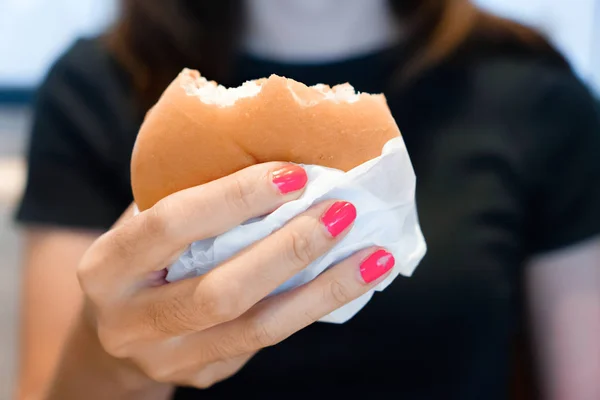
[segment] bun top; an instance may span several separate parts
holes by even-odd
[[[142,211],[152,206],[161,199],[175,192],[212,181],[254,164],[272,161],[280,161],[319,165],[347,171],[379,155],[386,142],[400,134],[383,95],[356,93],[351,85],[345,84],[332,87],[325,85],[307,86],[297,81],[273,75],[268,78],[246,82],[240,87],[228,89],[204,78],[196,71],[185,69],[171,84],[148,114],[139,132],[132,155],[131,168],[132,189],[137,206]]]

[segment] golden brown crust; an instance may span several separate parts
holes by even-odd
[[[134,198],[140,210],[145,210],[172,193],[217,179],[254,164],[271,161],[283,161],[306,164],[315,164],[347,171],[379,155],[385,143],[400,134],[383,95],[361,94],[356,102],[326,100],[321,92],[297,82],[274,75],[256,82],[263,87],[256,96],[238,99],[232,107],[205,103],[197,97],[187,94],[182,85],[189,85],[190,78],[199,78],[198,72],[186,70],[169,86],[142,125],[132,154],[131,175]]]

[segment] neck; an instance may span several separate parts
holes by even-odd
[[[245,50],[253,55],[284,62],[305,62],[312,63],[334,61],[383,49],[396,43],[400,36],[400,29],[387,0],[246,0],[246,21],[243,45]]]

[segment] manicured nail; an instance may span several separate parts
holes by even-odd
[[[395,260],[392,254],[384,250],[378,250],[372,254],[365,260],[364,260],[360,266],[360,272],[365,283],[370,283],[376,280],[392,269],[395,264]]]
[[[325,212],[321,218],[322,222],[333,237],[337,237],[339,235],[355,221],[357,214],[355,206],[348,202],[340,201],[335,203]]]
[[[300,190],[306,186],[308,178],[305,170],[299,166],[293,165],[289,165],[277,171],[273,172],[273,182],[277,187],[281,194],[288,194]]]

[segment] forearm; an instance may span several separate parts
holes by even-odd
[[[532,316],[534,339],[537,349],[538,361],[545,397],[550,400],[593,399],[600,399],[600,240],[596,239],[537,259],[528,266],[528,284]]]
[[[85,398],[87,400],[103,400],[107,399],[122,400],[165,400],[170,398],[173,390],[172,386],[155,383],[144,377],[136,369],[128,367],[118,360],[114,359],[103,350],[96,335],[82,318],[76,325],[65,348],[61,362],[54,378],[49,392],[45,400],[77,400]]]
[[[16,384],[17,400],[39,400],[43,397],[57,368],[64,346],[76,320],[83,301],[83,296],[76,277],[76,267],[84,253],[97,237],[99,233],[73,231],[56,228],[28,228],[24,235],[23,274],[21,293],[21,303],[18,364],[19,368],[18,378]]]

